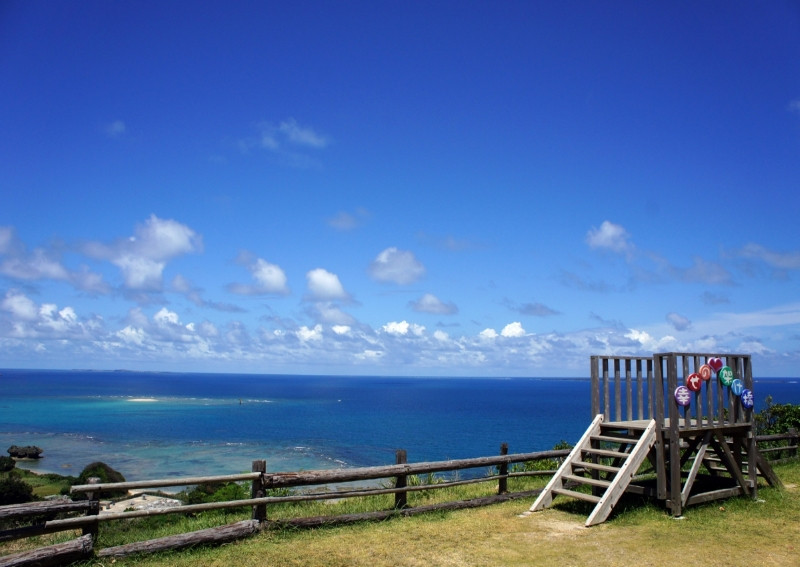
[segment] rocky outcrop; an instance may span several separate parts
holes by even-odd
[[[43,451],[42,449],[36,446],[22,446],[12,445],[7,451],[11,457],[22,459],[40,459]]]

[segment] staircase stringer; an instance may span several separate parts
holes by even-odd
[[[647,457],[656,440],[656,420],[650,420],[650,422],[633,448],[625,462],[616,475],[585,523],[586,527],[601,523],[606,520],[644,461]]]
[[[574,461],[579,461],[583,452],[590,448],[591,441],[591,437],[600,434],[600,426],[604,418],[602,414],[598,414],[594,419],[589,427],[545,487],[529,510],[529,512],[533,512],[541,510],[550,506],[553,500],[553,490],[557,488],[562,488],[563,484],[564,476],[572,472],[572,466]]]

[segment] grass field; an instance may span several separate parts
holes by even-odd
[[[381,522],[302,530],[295,529],[269,530],[245,540],[213,548],[205,548],[112,560],[96,560],[86,565],[165,567],[294,565],[299,566],[461,566],[568,565],[621,566],[701,565],[706,566],[799,565],[800,559],[800,463],[777,466],[776,471],[787,487],[781,490],[760,486],[759,499],[736,498],[689,508],[683,519],[673,519],[662,507],[635,499],[626,500],[605,524],[589,528],[582,527],[591,506],[559,496],[553,508],[520,518],[532,502],[525,499],[477,509],[395,518]],[[141,529],[153,537],[170,528],[168,521],[136,528],[132,521],[129,529],[101,527],[100,545],[113,545],[118,538],[143,539]],[[231,513],[226,517],[214,516],[192,519],[192,530],[243,518]],[[6,543],[0,553],[10,552]]]

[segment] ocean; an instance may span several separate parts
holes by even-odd
[[[34,471],[76,475],[93,460],[106,462],[130,480],[249,472],[253,460],[266,458],[268,471],[277,472],[393,464],[397,448],[407,450],[409,463],[496,455],[505,442],[512,453],[548,450],[560,441],[576,442],[591,421],[589,379],[507,378],[432,378],[259,375],[106,371],[0,370],[0,452],[11,445],[36,445],[43,449],[43,459],[18,464]],[[756,379],[754,387],[757,411],[771,395],[775,403],[800,403],[799,379]]]

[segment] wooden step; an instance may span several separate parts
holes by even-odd
[[[596,504],[600,502],[601,498],[590,494],[579,492],[563,488],[553,488],[552,492],[556,494],[572,497],[578,499]]]
[[[620,458],[624,459],[629,456],[629,452],[623,452],[604,449],[587,448],[583,449],[583,453],[586,453],[599,456],[605,457],[616,458]]]
[[[572,462],[573,467],[578,468],[583,468],[604,471],[604,472],[617,473],[620,469],[619,467],[615,467],[607,465],[596,463],[587,462],[580,460],[576,460]]]
[[[612,482],[600,479],[596,479],[591,477],[584,477],[576,475],[567,474],[562,477],[565,479],[576,483],[600,487],[607,488]]]
[[[611,443],[622,444],[633,444],[638,440],[633,438],[627,437],[620,437],[604,435],[591,436],[592,441],[599,441]]]

